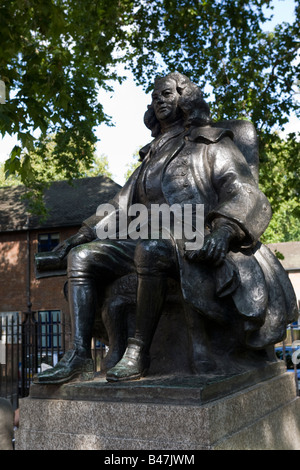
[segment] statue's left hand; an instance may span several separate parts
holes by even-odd
[[[220,265],[225,259],[226,255],[229,250],[230,241],[232,237],[230,232],[222,228],[219,228],[212,233],[206,236],[204,240],[204,243],[201,249],[193,251],[186,251],[185,255],[190,261],[195,262],[202,260],[207,261],[211,263],[216,266]]]

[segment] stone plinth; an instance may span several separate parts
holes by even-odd
[[[231,449],[235,450],[256,449],[300,450],[300,400],[297,396],[294,374],[283,372],[282,365],[278,363],[261,370],[225,378],[215,378],[210,381],[205,381],[199,377],[189,377],[145,379],[127,384],[108,384],[103,377],[96,377],[93,381],[84,383],[76,382],[59,387],[55,386],[33,386],[29,397],[22,400],[20,404],[20,427],[16,435],[16,450],[187,450],[206,450]]]

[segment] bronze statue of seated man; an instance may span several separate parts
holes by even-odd
[[[61,258],[68,257],[68,295],[72,325],[73,347],[55,367],[38,375],[34,382],[42,384],[66,382],[82,374],[88,378],[92,376],[91,341],[98,300],[103,301],[106,287],[115,280],[132,273],[137,275],[135,331],[121,360],[108,370],[106,376],[108,381],[138,380],[147,373],[151,360],[149,352],[165,301],[168,277],[178,281],[184,302],[205,320],[220,325],[234,323],[236,317],[242,325],[242,334],[239,341],[252,351],[272,345],[284,338],[286,326],[297,317],[296,303],[288,277],[273,255],[259,241],[271,218],[271,209],[268,201],[258,187],[256,176],[257,168],[253,169],[234,141],[234,132],[211,122],[209,108],[198,87],[182,74],[172,73],[155,81],[151,104],[145,115],[145,124],[151,129],[154,140],[141,151],[142,162],[111,203],[115,211],[107,216],[96,215],[85,221],[78,234],[65,241],[56,251]],[[168,237],[163,237],[161,231],[154,236],[148,230],[148,237],[126,237],[117,230],[114,238],[99,239],[112,216],[119,222],[124,216],[123,209],[131,207],[139,203],[148,210],[147,228],[151,228],[151,207],[164,204],[184,208],[185,204],[193,208],[202,206],[204,210],[204,241],[202,246],[191,249],[185,234],[178,238],[172,225]],[[279,288],[281,297],[280,308],[277,300]]]

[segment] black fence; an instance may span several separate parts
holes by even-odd
[[[9,314],[4,316],[0,316],[0,396],[9,399],[13,405],[14,409],[18,408],[19,399],[28,396],[31,383],[35,374],[54,366],[60,360],[64,353],[66,348],[66,343],[65,320],[60,311],[33,312],[29,311],[21,315],[17,314]],[[95,371],[100,371],[103,358],[106,352],[105,345],[93,339],[92,346],[92,351],[95,367]]]

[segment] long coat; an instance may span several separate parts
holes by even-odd
[[[166,204],[204,204],[205,224],[210,228],[216,219],[227,221],[237,226],[243,235],[227,254],[225,262],[218,268],[203,262],[191,262],[186,258],[184,247],[185,240],[175,240],[177,250],[182,294],[185,301],[205,317],[220,323],[226,323],[232,314],[232,300],[236,312],[244,321],[248,346],[259,349],[280,341],[284,338],[287,325],[297,319],[297,302],[291,283],[281,264],[268,248],[260,243],[259,239],[267,227],[271,218],[271,210],[268,200],[260,190],[243,155],[233,142],[231,131],[206,126],[194,128],[188,132],[175,132],[160,147],[157,139],[143,150],[145,157],[142,164],[133,174],[112,202],[118,212],[120,197],[128,206],[141,201],[137,199],[142,176],[149,166],[148,179],[143,183],[151,199],[151,190],[159,186]],[[95,216],[85,220],[84,224],[94,230],[100,219]],[[148,164],[158,151],[159,155],[157,167]],[[154,192],[152,201],[156,200]]]

